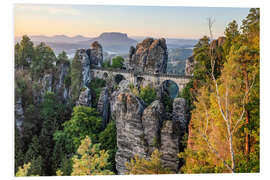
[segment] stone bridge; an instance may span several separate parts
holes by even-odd
[[[129,81],[135,85],[143,85],[147,84],[160,85],[165,82],[169,81],[169,80],[174,82],[178,87],[180,93],[187,83],[188,83],[192,76],[185,76],[173,74],[156,74],[144,72],[142,73],[134,73],[136,72],[130,70],[116,69],[109,69],[99,68],[95,67],[95,68],[90,70],[91,74],[91,77],[103,79],[107,79],[109,77],[113,77],[112,81],[113,80],[116,81],[116,77],[119,76]]]

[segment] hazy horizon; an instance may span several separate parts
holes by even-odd
[[[21,36],[25,34],[32,36],[44,36],[65,35],[71,37],[79,35],[86,37],[96,37],[105,32],[118,32],[125,33],[130,37],[155,37],[191,39],[198,39],[204,35],[208,35],[207,22],[207,18],[212,17],[216,20],[213,27],[214,37],[222,36],[225,28],[229,22],[236,20],[240,26],[242,21],[248,14],[249,8],[224,8],[196,7],[158,6],[139,6],[85,5],[46,5],[24,4],[14,4],[14,30],[15,36]]]

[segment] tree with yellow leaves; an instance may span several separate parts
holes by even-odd
[[[140,174],[172,174],[173,172],[163,166],[161,159],[160,159],[162,154],[156,149],[152,154],[150,159],[148,160],[141,158],[137,155],[135,155],[134,159],[131,159],[131,161],[125,164],[128,171],[127,175],[128,174],[135,174],[133,175]]]
[[[77,150],[77,155],[76,155],[72,158],[73,164],[73,170],[71,174],[73,176],[94,175],[113,175],[114,173],[107,169],[106,169],[108,165],[108,159],[109,155],[107,151],[103,150],[100,150],[100,144],[92,144],[91,140],[87,135],[86,138],[81,141],[81,144]],[[60,175],[62,173],[58,172],[59,176]]]

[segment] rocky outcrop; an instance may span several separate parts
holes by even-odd
[[[155,148],[159,148],[160,138],[160,131],[162,124],[162,116],[164,112],[164,108],[162,103],[158,100],[157,100],[152,103],[144,110],[142,118],[142,124],[144,128],[145,139],[146,139],[148,146],[148,155],[150,156],[154,150]]]
[[[122,80],[121,86],[118,91],[114,92],[111,97],[111,106],[112,116],[116,119],[117,135],[117,147],[118,149],[116,155],[116,167],[119,174],[125,174],[127,171],[125,163],[134,157],[135,154],[148,159],[156,147],[162,154],[161,158],[165,167],[170,168],[173,172],[178,172],[180,163],[178,156],[177,156],[179,152],[184,151],[181,147],[180,141],[186,131],[187,123],[185,112],[185,100],[181,98],[176,98],[173,103],[172,113],[165,112],[163,103],[159,100],[152,102],[149,106],[145,108],[144,102],[133,94],[128,87],[126,82]]]
[[[103,53],[102,46],[96,41],[95,41],[91,44],[91,48],[89,49],[87,49],[87,53],[89,57],[91,64],[91,66],[96,67],[94,66],[98,67],[102,67],[101,66],[103,62]]]
[[[115,158],[116,162],[116,168],[119,174],[125,174],[127,171],[125,164],[127,162],[137,154],[141,157],[147,157],[147,147],[145,143],[145,139],[144,131],[141,119],[144,107],[140,99],[134,95],[130,93],[121,92],[117,97],[117,99],[114,110],[116,114],[117,140],[117,150]]]
[[[53,81],[53,74],[51,73],[45,73],[42,79],[41,85],[42,83],[42,87],[41,94],[43,98],[45,94],[48,90],[49,91],[52,92],[53,88],[53,83],[52,85]]]
[[[176,172],[179,170],[179,159],[177,156],[177,155],[179,152],[179,136],[173,132],[174,126],[173,121],[169,120],[167,120],[163,122],[163,125],[161,131],[161,144],[160,151],[162,154],[161,159],[163,163],[164,167],[168,168]]]
[[[82,66],[82,87],[89,87],[90,85],[91,80],[90,65],[90,59],[85,49],[79,49],[78,51],[77,49],[76,56],[75,55],[76,59],[76,60],[81,62]]]
[[[186,106],[185,99],[183,98],[175,98],[173,102],[173,106],[172,119],[174,127],[174,132],[180,136],[184,135],[184,134],[187,130],[187,126],[188,124],[186,114]]]
[[[123,80],[119,83],[118,88],[118,89],[113,92],[110,97],[110,107],[111,119],[117,120],[116,119],[116,117],[117,107],[118,109],[117,105],[118,95],[121,93],[125,93],[130,92],[129,85],[130,84],[128,80]]]
[[[76,102],[76,106],[86,106],[91,107],[92,103],[91,99],[92,100],[91,90],[88,88],[83,88],[80,93],[79,98]]]
[[[98,102],[97,108],[98,112],[101,114],[102,120],[102,124],[104,130],[109,122],[110,112],[110,106],[109,95],[109,91],[108,87],[104,87],[106,88],[103,88],[100,94],[100,96]]]
[[[141,72],[162,73],[166,73],[168,57],[166,42],[167,41],[163,38],[154,40],[153,38],[148,38],[144,40],[141,43],[137,44],[136,48],[132,47],[130,48],[129,55],[129,69],[133,69],[137,72]]]
[[[92,102],[91,104],[92,97],[90,87],[91,77],[90,68],[91,64],[90,63],[90,59],[85,49],[79,49],[81,50],[77,50],[76,55],[74,60],[79,61],[81,62],[82,68],[82,78],[81,89],[80,93],[79,98],[76,103],[77,106],[91,106]]]
[[[224,44],[224,43],[226,39],[225,37],[219,37],[218,39],[214,40],[210,43],[210,48],[211,50],[216,49]]]
[[[21,97],[20,96],[16,102],[15,107],[15,120],[16,126],[21,134],[23,131],[24,114],[24,111],[23,110]]]
[[[193,55],[189,57],[188,57],[186,61],[185,70],[185,75],[190,76],[194,75],[193,74],[195,63],[196,63],[194,59],[194,55]]]
[[[69,72],[70,74],[70,63],[67,61],[63,62],[59,62],[56,66],[57,70],[57,75],[56,79],[57,79],[55,86],[55,90],[57,94],[59,94],[63,99],[66,103],[69,98],[69,87],[71,82]]]

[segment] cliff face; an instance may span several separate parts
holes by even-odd
[[[147,107],[145,107],[143,100],[137,97],[126,87],[118,90],[120,91],[114,93],[114,100],[111,101],[112,107],[112,113],[115,117],[117,130],[117,143],[116,164],[116,168],[119,174],[124,174],[128,171],[125,166],[125,162],[130,161],[137,153],[140,157],[149,158],[156,147],[163,154],[162,159],[164,166],[170,168],[173,172],[178,172],[179,168],[179,159],[176,155],[182,150],[179,142],[186,131],[187,123],[186,125],[185,106],[184,99],[178,98],[174,100],[173,111],[172,115],[166,115],[163,103],[158,100],[154,101]]]
[[[144,40],[141,43],[137,44],[136,48],[132,47],[130,48],[129,55],[129,68],[139,72],[163,73],[166,73],[168,57],[166,42],[167,41],[163,38],[154,40],[153,38],[148,38]]]
[[[79,97],[78,101],[76,103],[77,106],[81,105],[82,106],[91,106],[92,104],[92,95],[90,87],[90,83],[92,79],[90,72],[91,67],[100,67],[103,61],[103,55],[102,46],[96,41],[92,43],[91,48],[86,50],[84,49],[77,50],[76,55],[77,55],[77,59],[76,60],[81,62],[82,68],[82,83],[80,91],[81,91]]]
[[[103,53],[102,46],[96,41],[94,41],[91,45],[91,49],[89,49],[87,50],[89,58],[90,58],[90,61],[92,66],[96,66],[101,67],[103,60]]]

